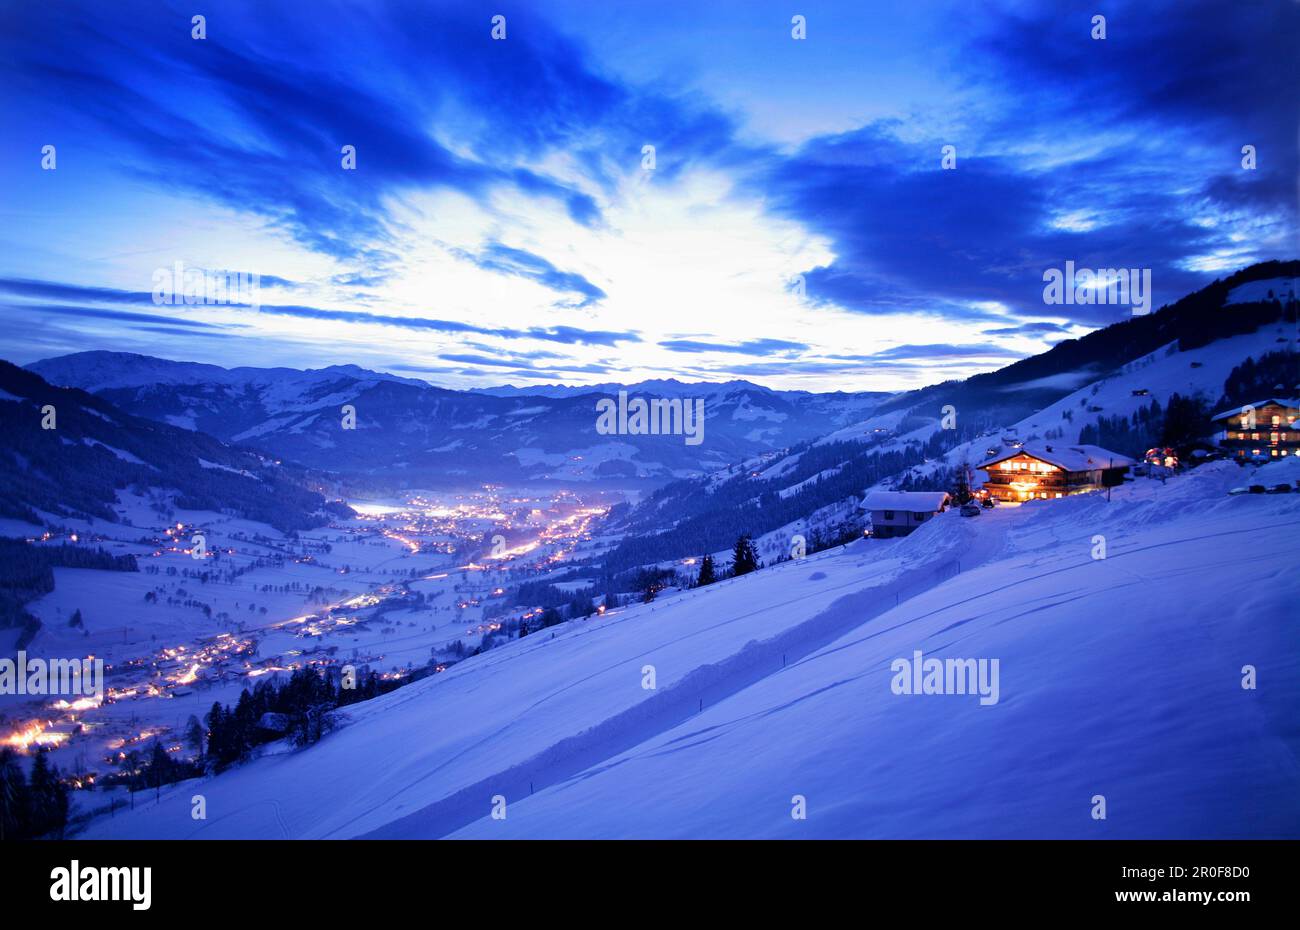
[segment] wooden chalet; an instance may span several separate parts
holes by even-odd
[[[1220,447],[1238,460],[1262,460],[1300,454],[1300,425],[1296,422],[1300,414],[1300,399],[1269,398],[1254,403],[1231,408],[1216,414],[1211,419],[1222,428],[1216,437]]]
[[[1001,501],[1021,502],[1033,499],[1051,499],[1096,490],[1121,483],[1124,475],[1136,462],[1128,457],[1094,445],[1075,445],[1026,443],[1021,447],[1007,449],[977,466],[987,474],[983,487],[984,491]]]

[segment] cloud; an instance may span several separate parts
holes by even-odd
[[[152,303],[152,293],[129,291],[104,287],[86,286],[19,278],[0,278],[0,292],[44,300],[82,300],[100,303],[145,304]]]
[[[196,43],[178,10],[143,0],[69,3],[13,5],[0,32],[0,74],[16,152],[47,138],[60,142],[60,172],[39,182],[72,180],[99,195],[63,212],[107,238],[129,235],[126,214],[109,214],[141,193],[188,209],[231,239],[248,229],[287,248],[261,284],[293,292],[263,314],[478,338],[476,368],[528,367],[544,359],[495,345],[534,340],[554,347],[646,345],[613,367],[654,366],[663,353],[747,355],[776,372],[852,374],[855,359],[879,370],[930,363],[935,373],[1012,355],[966,355],[909,347],[849,354],[948,323],[952,340],[1046,339],[1127,318],[1127,308],[1088,304],[1045,308],[1042,274],[1065,265],[1151,269],[1155,307],[1203,285],[1224,268],[1295,251],[1295,87],[1300,85],[1300,4],[1173,0],[1108,8],[1108,39],[1089,39],[1090,2],[995,3],[960,32],[897,25],[889,40],[905,79],[885,90],[830,51],[819,61],[830,89],[815,121],[802,122],[788,94],[772,93],[771,71],[709,83],[690,72],[715,66],[716,46],[688,36],[668,54],[655,42],[630,57],[595,21],[531,4],[511,12],[508,42],[490,40],[488,6],[403,0],[367,5],[320,3],[307,18],[236,0],[209,19],[210,39]],[[807,293],[787,319],[757,301],[752,316],[720,313],[710,332],[682,320],[651,320],[628,267],[654,259],[667,270],[696,243],[657,213],[672,196],[688,200],[699,232],[733,209],[753,224],[755,237],[726,235],[721,270],[689,270],[718,291],[777,273],[761,242],[789,243]],[[0,291],[85,316],[152,305],[148,294],[32,280],[13,274]],[[493,305],[478,271],[530,282],[557,296],[551,307],[599,310],[602,329],[541,325],[567,316]],[[434,238],[453,255],[448,310],[390,298],[395,291],[424,295],[419,253]],[[834,346],[865,330],[842,311],[879,318],[891,335],[838,358],[804,359],[806,332]],[[10,232],[16,264],[68,247]],[[630,32],[663,14],[633,3],[607,15]],[[752,61],[768,48],[754,19],[730,37]],[[764,140],[755,127],[785,118],[817,129]],[[653,175],[638,170],[644,144],[657,149]],[[20,197],[15,215],[46,209],[26,191]],[[1241,169],[1243,144],[1257,146],[1258,169]],[[941,146],[956,146],[957,168],[940,168]],[[340,164],[344,145],[356,146],[356,170]],[[8,173],[31,157],[0,154]]]
[[[209,338],[236,338],[237,333],[198,329],[187,329],[170,326],[134,326],[135,330],[175,336],[195,336]]]
[[[952,358],[1022,358],[1026,354],[992,344],[961,345],[951,344],[903,344],[861,358],[874,361],[883,360]],[[840,358],[844,356],[827,356],[833,358]]]
[[[565,305],[577,308],[584,308],[606,297],[606,293],[580,274],[561,271],[545,258],[522,249],[508,247],[498,242],[493,242],[475,255],[461,250],[457,252],[481,268],[527,279],[559,293],[575,295],[578,299]]]
[[[622,342],[642,342],[638,333],[587,329],[568,326],[530,327],[525,329],[505,327],[484,327],[452,320],[321,308],[312,306],[263,304],[256,310],[238,305],[194,304],[195,309],[223,308],[241,314],[261,314],[368,325],[387,326],[420,331],[484,335],[507,339],[530,339],[571,345],[616,346]],[[153,305],[152,294],[99,287],[90,287],[24,279],[0,278],[0,291],[28,297],[82,300],[93,303]],[[192,327],[214,327],[233,324],[217,324],[125,311],[42,302],[10,305],[12,309],[33,312],[46,312],[125,321],[161,322]]]
[[[622,342],[642,342],[640,335],[632,331],[610,331],[588,330],[565,326],[554,326],[545,328],[537,327],[530,328],[522,334],[514,335],[513,339],[524,335],[537,339],[559,343],[613,347]],[[517,331],[497,331],[496,335],[504,332],[517,333]]]
[[[992,336],[1025,336],[1038,337],[1059,334],[1069,334],[1071,328],[1057,323],[1043,321],[1034,321],[1011,326],[993,328],[984,330],[982,334]]]
[[[468,353],[445,353],[438,356],[441,360],[466,364],[490,367],[503,367],[514,368],[521,365],[526,366],[528,361],[519,358],[486,356]]]
[[[660,341],[657,345],[675,352],[690,353],[719,352],[763,356],[781,353],[795,353],[808,350],[810,346],[800,343],[777,339],[756,339],[737,344],[680,339]]]
[[[82,3],[73,11],[35,6],[16,11],[0,42],[0,60],[18,99],[32,99],[27,119],[54,134],[75,129],[132,173],[161,188],[180,189],[238,211],[260,215],[315,252],[368,265],[357,280],[376,280],[396,257],[390,203],[408,191],[447,188],[484,203],[495,189],[556,204],[573,223],[593,229],[603,223],[597,192],[610,191],[638,160],[644,139],[654,139],[665,150],[659,174],[672,178],[697,160],[728,157],[736,126],[718,109],[634,86],[601,72],[581,45],[557,31],[552,16],[525,8],[511,13],[509,41],[491,41],[488,20],[445,5],[399,0],[359,11],[327,4],[290,23],[251,4],[226,7],[207,41],[194,41],[173,12],[141,0],[127,0],[111,9]],[[484,264],[579,295],[584,306],[605,295],[587,280],[502,248]],[[536,165],[559,153],[581,168],[583,179],[563,178]],[[343,168],[343,146],[354,148],[355,169]]]
[[[175,332],[206,329],[224,329],[227,325],[175,317],[129,311],[51,303],[37,304],[8,304],[5,308],[13,312],[47,314],[134,323],[149,323],[178,328]]]

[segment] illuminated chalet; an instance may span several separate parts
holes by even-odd
[[[1300,454],[1300,399],[1286,399],[1270,398],[1217,413],[1211,419],[1222,428],[1217,437],[1220,447],[1238,459],[1260,460]]]
[[[988,474],[983,486],[986,492],[999,500],[1013,502],[1057,498],[1120,484],[1124,475],[1136,461],[1128,457],[1093,445],[1026,444],[1019,448],[1011,448],[977,466]]]

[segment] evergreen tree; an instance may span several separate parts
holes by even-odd
[[[697,581],[697,586],[703,586],[711,584],[717,580],[716,571],[713,559],[710,554],[705,554],[702,559]]]
[[[732,575],[738,577],[756,571],[760,566],[756,551],[750,535],[746,533],[741,535],[736,541],[733,551]]]
[[[972,480],[971,469],[969,463],[963,463],[956,471],[954,489],[952,495],[953,503],[959,506],[970,502],[973,498],[971,487]]]
[[[156,793],[156,800],[160,795],[161,784],[170,782],[171,765],[172,761],[158,739],[155,738],[152,745],[146,783],[154,785]]]
[[[1166,410],[1160,444],[1178,449],[1182,449],[1208,435],[1212,429],[1208,416],[1208,412],[1200,401],[1193,397],[1183,397],[1176,393],[1171,396]]]
[[[638,589],[641,595],[641,602],[647,604],[653,602],[664,585],[661,579],[651,573],[647,573]]]
[[[197,754],[202,756],[204,748],[204,738],[205,736],[203,728],[196,716],[191,715],[188,720],[186,726],[184,739],[186,744]]]
[[[28,790],[30,835],[37,837],[56,832],[61,835],[66,822],[67,812],[67,788],[60,783],[58,771],[49,765],[46,751],[42,750],[37,753],[33,766]]]
[[[223,769],[229,758],[228,745],[228,728],[226,715],[220,703],[215,701],[206,718],[207,726],[207,736],[208,758],[217,769]]]
[[[18,839],[26,835],[29,799],[25,776],[16,752],[11,747],[2,747],[0,751],[0,841]]]

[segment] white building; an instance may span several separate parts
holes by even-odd
[[[946,509],[950,501],[949,493],[941,491],[872,491],[865,496],[860,505],[861,509],[869,512],[872,525],[872,536],[886,538],[908,535],[920,525]]]

